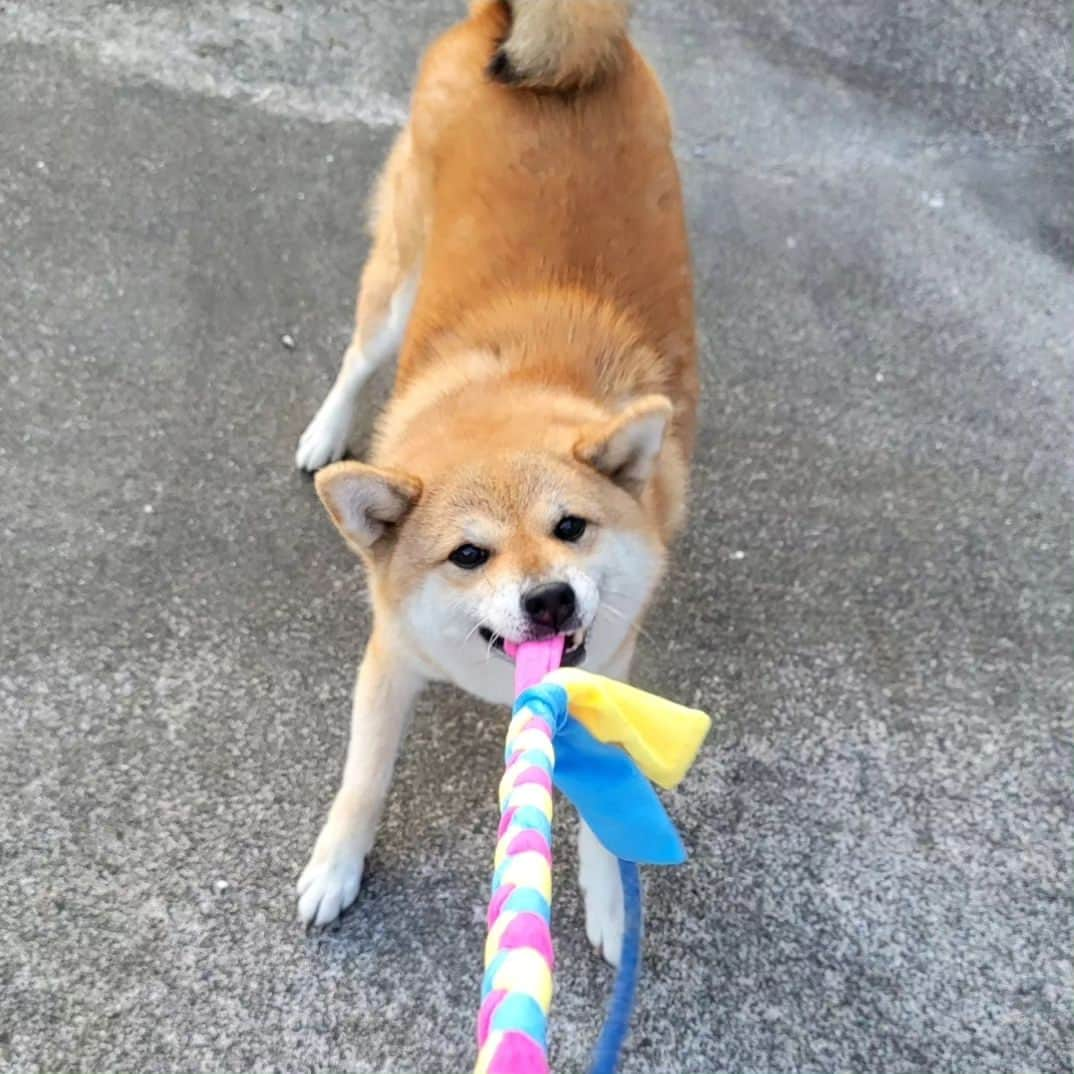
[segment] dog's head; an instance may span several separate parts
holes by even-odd
[[[534,407],[530,401],[496,399],[496,420],[489,418],[487,400],[477,400],[411,433],[404,469],[374,467],[354,462],[336,463],[317,474],[317,490],[339,530],[368,564],[377,611],[391,616],[424,661],[478,695],[500,699],[511,672],[501,661],[504,641],[521,642],[560,633],[566,637],[565,662],[603,669],[631,633],[660,576],[664,557],[660,508],[645,493],[661,450],[672,407],[664,397],[645,397],[612,416],[550,404]]]

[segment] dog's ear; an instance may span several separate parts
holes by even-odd
[[[422,492],[421,482],[416,478],[397,471],[377,468],[352,461],[334,463],[319,471],[315,479],[316,490],[336,526],[347,540],[361,552],[368,553],[379,551],[396,527],[417,502]]]
[[[651,395],[639,399],[609,421],[586,432],[575,445],[574,454],[578,460],[594,467],[615,482],[634,494],[640,492],[651,475],[673,410],[671,402],[662,395]]]

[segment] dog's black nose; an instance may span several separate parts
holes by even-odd
[[[522,608],[535,625],[557,632],[561,630],[574,614],[576,607],[576,598],[574,590],[569,584],[562,582],[554,582],[539,585],[525,593],[522,598]]]

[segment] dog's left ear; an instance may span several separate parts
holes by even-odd
[[[673,412],[672,404],[665,396],[651,395],[639,399],[610,421],[586,433],[574,446],[574,455],[578,460],[592,466],[635,495],[640,492],[651,475]]]
[[[385,547],[396,528],[420,497],[422,489],[421,483],[417,478],[392,470],[378,468],[352,461],[334,463],[317,472],[315,482],[317,492],[338,529],[359,552],[371,555]]]

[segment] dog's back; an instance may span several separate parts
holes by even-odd
[[[447,32],[429,50],[422,65],[411,117],[414,158],[428,215],[421,287],[400,360],[400,382],[419,372],[433,353],[428,344],[440,333],[453,330],[499,294],[535,294],[554,286],[578,287],[609,302],[632,317],[645,343],[660,355],[668,373],[661,387],[677,406],[680,437],[689,442],[696,385],[691,276],[678,173],[671,150],[671,133],[665,98],[654,75],[626,37],[626,3],[597,0],[518,0],[512,3],[477,2],[469,19]]]

